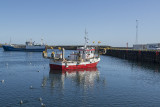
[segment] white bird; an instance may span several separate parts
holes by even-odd
[[[41,103],[41,107],[45,107],[45,104]]]
[[[44,84],[40,85],[43,87],[44,87]]]
[[[30,86],[30,90],[31,89],[34,87]]]
[[[42,101],[42,98],[40,96],[39,101]]]
[[[8,66],[8,63],[6,63],[6,66]]]
[[[4,83],[4,80],[1,80],[2,83]]]
[[[21,99],[20,104],[23,104],[23,101]]]

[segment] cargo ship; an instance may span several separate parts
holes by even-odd
[[[61,53],[57,53],[57,51],[55,55],[55,52],[52,52],[51,57],[48,57],[46,52],[44,50],[43,55],[43,56],[50,59],[50,64],[49,62],[50,69],[55,70],[62,70],[79,69],[92,68],[97,66],[97,65],[100,60],[99,54],[97,54],[97,52],[94,47],[87,47],[88,39],[86,35],[85,37],[85,43],[84,47],[78,47],[76,52],[74,52],[67,57],[67,58],[64,57],[65,51],[63,47],[61,51]],[[85,31],[85,35],[87,34]]]
[[[45,49],[45,45],[43,43],[39,44],[34,44],[36,43],[32,42],[32,40],[30,41],[26,41],[25,45],[23,46],[8,44],[10,45],[2,45],[2,46],[5,52],[6,51],[19,51],[32,52],[43,52]]]

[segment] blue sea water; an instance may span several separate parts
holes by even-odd
[[[92,69],[82,70],[69,71],[65,73],[55,74],[54,72],[50,72],[49,64],[49,60],[42,57],[42,53],[36,52],[4,52],[2,48],[0,48],[0,107],[41,107],[41,103],[45,104],[48,107],[95,107],[99,106],[104,107],[131,107],[143,106],[160,107],[160,69],[159,65],[139,63],[116,58],[107,56],[101,56],[101,60],[97,67]],[[66,51],[67,54],[73,51]],[[22,99],[23,104],[19,104]],[[42,97],[42,101],[38,100]],[[2,79],[5,82],[1,82]]]

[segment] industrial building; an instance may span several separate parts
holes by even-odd
[[[140,50],[147,50],[145,49],[150,50],[160,50],[160,43],[154,43],[150,44],[137,44],[133,45],[133,49]]]

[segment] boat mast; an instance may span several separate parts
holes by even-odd
[[[85,44],[84,46],[86,49],[88,41],[87,35],[88,33],[85,28],[85,35],[84,40],[85,38]]]

